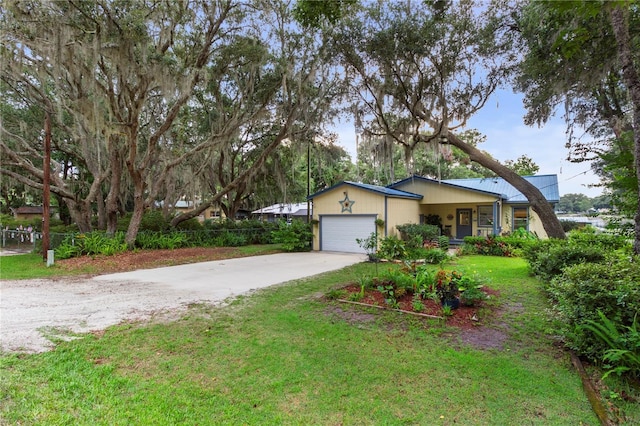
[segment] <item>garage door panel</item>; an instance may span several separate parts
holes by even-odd
[[[321,217],[320,227],[321,232],[320,249],[324,251],[335,251],[359,253],[365,253],[365,250],[360,247],[355,239],[363,239],[368,237],[371,233],[375,232],[375,215],[368,215],[366,216],[327,216]]]

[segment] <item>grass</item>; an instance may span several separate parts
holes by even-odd
[[[491,277],[490,286],[501,291],[501,302],[516,305],[502,318],[510,323],[513,333],[503,350],[483,351],[451,344],[439,323],[331,304],[318,297],[340,283],[374,272],[374,264],[360,264],[332,273],[269,288],[238,298],[224,308],[195,304],[181,320],[160,324],[124,324],[109,328],[105,333],[59,344],[53,352],[33,355],[6,354],[0,357],[0,418],[3,424],[336,424],[434,424],[439,425],[462,424],[591,424],[598,424],[567,357],[546,337],[544,316],[545,302],[533,278],[528,277],[524,260],[473,256],[459,259],[455,268]],[[347,309],[375,315],[375,321],[351,321],[338,314]]]
[[[41,254],[21,254],[23,255],[0,256],[0,279],[10,280],[44,278],[74,275],[93,275],[101,273],[106,273],[104,269],[96,265],[89,263],[72,270],[60,267],[60,263],[55,263],[48,268]],[[272,244],[270,245],[251,245],[238,247],[234,248],[233,252],[221,258],[254,256],[281,252],[280,245]],[[153,267],[169,266],[180,264],[168,256],[166,259],[159,259],[153,265]],[[199,261],[203,261],[207,259],[199,259]]]
[[[65,275],[69,275],[69,271],[65,271],[53,266],[48,268],[41,254],[21,254],[23,255],[4,256],[0,257],[0,279],[19,279],[42,278]]]

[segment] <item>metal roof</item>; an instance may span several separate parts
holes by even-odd
[[[498,194],[507,202],[513,203],[524,202],[529,202],[523,194],[502,178],[496,177],[488,178],[458,179],[443,180],[442,182],[465,188]],[[560,198],[557,175],[545,175],[523,176],[524,179],[538,188],[546,199],[550,202],[558,202]]]
[[[412,193],[395,189],[389,187],[385,187],[381,186],[348,181],[343,181],[326,189],[322,190],[311,195],[307,198],[312,199],[323,193],[327,192],[336,188],[342,185],[346,185],[355,187],[369,191],[375,192],[389,197],[400,198],[421,199],[424,197],[421,195]]]
[[[253,214],[263,214],[284,215],[282,214],[300,216],[302,215],[307,216],[307,202],[303,203],[282,203],[274,204],[270,206],[250,212]]]
[[[407,182],[414,180],[418,180],[432,183],[449,185],[454,187],[492,194],[497,196],[510,203],[528,203],[527,199],[523,194],[502,178],[498,177],[482,178],[454,179],[442,180],[440,181],[415,175],[392,184],[390,187],[395,187]],[[557,175],[535,175],[533,176],[523,176],[523,178],[538,188],[549,202],[556,203],[560,200]]]

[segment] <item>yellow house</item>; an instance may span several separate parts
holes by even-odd
[[[380,236],[397,235],[396,225],[408,223],[425,223],[428,217],[438,217],[442,225],[442,232],[454,240],[461,240],[467,236],[477,235],[481,236],[498,235],[523,228],[536,234],[541,238],[548,237],[537,215],[530,207],[527,198],[501,178],[457,179],[440,181],[417,176],[413,176],[385,187],[345,181],[310,196],[313,201],[313,250],[364,252],[355,240],[365,238],[375,231]],[[559,201],[557,175],[524,176],[524,178],[541,190],[548,201],[553,204]]]

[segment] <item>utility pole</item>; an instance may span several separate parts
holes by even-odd
[[[44,148],[43,177],[43,212],[42,245],[43,261],[47,261],[48,252],[50,244],[49,224],[50,212],[50,170],[51,148],[51,126],[50,115],[47,110],[45,113],[45,121],[44,125],[45,129]]]
[[[307,224],[311,224],[311,209],[309,197],[310,193],[310,147],[311,143],[312,142],[308,141],[307,146]]]

